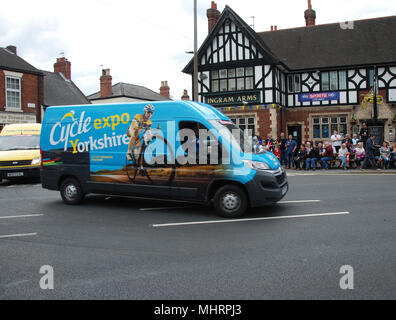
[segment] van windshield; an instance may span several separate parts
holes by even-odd
[[[245,153],[252,153],[252,138],[245,132],[235,125],[232,121],[226,120],[208,120],[222,136],[226,138],[228,142],[232,144],[232,146]]]
[[[40,149],[40,136],[38,135],[20,135],[16,136],[0,136],[0,151],[23,150],[31,150]]]

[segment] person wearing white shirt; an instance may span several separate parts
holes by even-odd
[[[356,148],[358,143],[359,143],[358,135],[356,134],[354,134],[353,137],[352,141],[353,143],[354,148]]]
[[[337,154],[340,149],[342,144],[342,139],[341,135],[339,135],[337,130],[334,130],[334,134],[331,137],[331,138],[333,149]]]
[[[344,170],[346,170],[348,165],[347,160],[348,154],[349,152],[347,148],[345,143],[344,143],[339,150],[338,154],[339,158],[341,161],[343,165]]]

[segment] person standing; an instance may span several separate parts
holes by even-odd
[[[363,147],[366,148],[366,143],[369,137],[369,131],[366,123],[363,123],[363,126],[361,130],[360,131],[360,141],[363,142]]]
[[[337,130],[334,130],[334,132],[332,136],[331,137],[332,144],[333,148],[333,152],[337,153],[338,155],[339,150],[341,147],[342,143],[342,139],[341,135],[339,135]]]
[[[364,171],[365,170],[368,163],[369,162],[370,162],[374,169],[380,170],[382,170],[378,168],[375,161],[375,154],[374,154],[376,147],[374,143],[375,135],[371,134],[370,135],[369,139],[367,139],[366,144],[366,149],[365,147],[366,153],[365,158],[362,165],[360,170]]]
[[[292,134],[291,136],[290,134],[289,139],[286,144],[287,152],[287,169],[289,169],[295,166],[294,156],[297,148],[297,142],[294,140]]]
[[[286,165],[287,163],[287,150],[286,146],[287,140],[285,137],[285,133],[283,132],[281,132],[280,140],[279,138],[278,140],[278,144],[280,149],[281,155],[280,160],[281,158],[281,163],[282,165]]]

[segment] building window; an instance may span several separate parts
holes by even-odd
[[[290,75],[287,77],[288,91],[290,93],[297,93],[301,92],[301,75]]]
[[[328,72],[324,72],[321,74],[322,84],[322,90],[326,91],[329,90],[329,74]]]
[[[12,77],[6,77],[6,107],[8,108],[17,109],[21,109],[21,87],[20,82],[22,81],[18,78]]]
[[[301,75],[294,75],[294,92],[298,93],[301,92]]]
[[[337,71],[334,71],[330,72],[330,90],[334,91],[337,90],[338,90],[338,76]]]
[[[342,90],[346,90],[346,71],[333,71],[329,72],[322,72],[321,75],[322,90],[325,91],[329,90],[332,91]]]
[[[344,90],[348,89],[346,87],[346,71],[339,71],[339,90]]]
[[[347,116],[326,116],[322,117],[314,117],[312,122],[313,124],[313,139],[329,139],[333,133],[334,130],[337,130],[340,134],[344,136],[347,132]]]
[[[254,89],[254,82],[253,67],[248,67],[244,68],[228,69],[217,70],[211,72],[211,92],[232,92],[237,91],[250,90]]]
[[[256,131],[255,118],[253,117],[233,117],[235,118],[231,118],[231,119],[237,127],[244,131],[249,130],[248,132],[251,134],[255,135]]]

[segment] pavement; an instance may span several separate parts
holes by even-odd
[[[280,204],[251,209],[243,219],[229,220],[217,217],[211,208],[180,203],[90,195],[81,206],[67,206],[62,203],[59,193],[42,189],[38,181],[4,182],[0,183],[0,300],[15,299],[165,299],[210,300],[227,299],[396,299],[396,238],[395,177],[391,174],[344,174],[331,170],[325,178],[318,171],[313,175],[289,172],[290,191]],[[54,290],[43,290],[40,286],[42,266],[52,266],[54,273]],[[353,267],[353,290],[343,290],[340,286],[343,266]]]

